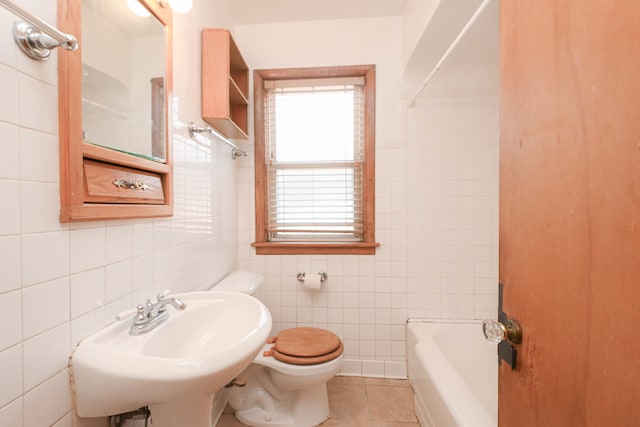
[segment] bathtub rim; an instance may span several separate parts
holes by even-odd
[[[480,402],[470,387],[444,353],[439,344],[434,340],[434,335],[437,331],[450,328],[456,325],[481,325],[482,320],[438,319],[409,318],[405,325],[407,343],[407,347],[409,347],[409,334],[410,328],[419,328],[420,324],[430,332],[424,333],[415,341],[413,348],[406,348],[407,352],[412,351],[419,360],[422,353],[426,354],[433,363],[428,364],[425,360],[421,364],[421,370],[428,376],[428,380],[437,388],[437,384],[448,384],[443,389],[438,388],[438,395],[458,426],[471,427],[481,426],[492,427],[497,426],[497,414],[495,418]],[[430,422],[432,416],[428,409],[422,394],[411,377],[413,369],[408,366],[408,377],[416,395],[415,403],[424,404],[425,408],[417,407],[415,411],[427,416]],[[468,403],[462,412],[459,404],[460,400]],[[496,376],[497,374],[497,355],[496,351]]]

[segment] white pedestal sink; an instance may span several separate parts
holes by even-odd
[[[71,357],[72,386],[77,412],[80,417],[96,417],[119,414],[149,405],[154,427],[210,427],[212,396],[249,365],[261,349],[270,332],[272,321],[268,310],[260,301],[248,295],[228,292],[195,292],[171,295],[187,304],[183,311],[175,311],[169,306],[170,318],[155,329],[145,334],[134,336],[129,334],[130,321],[117,322],[83,340]]]

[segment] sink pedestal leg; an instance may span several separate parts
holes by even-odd
[[[211,427],[211,413],[212,409],[213,395],[188,395],[181,399],[162,404],[150,405],[149,406],[153,423],[153,427],[174,427],[178,426],[201,427]]]

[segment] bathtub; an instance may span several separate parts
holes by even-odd
[[[485,341],[479,323],[465,323],[432,321],[416,321],[410,320],[407,324],[407,360],[408,378],[414,390],[414,410],[422,427],[497,427],[497,394],[498,368],[497,349]]]

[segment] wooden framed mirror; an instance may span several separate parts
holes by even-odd
[[[126,1],[78,0],[58,0],[58,27],[63,31],[77,35],[80,46],[76,52],[58,50],[59,124],[61,222],[172,216],[173,212],[172,193],[171,128],[169,117],[172,87],[172,10],[156,0],[133,0],[148,16],[138,16],[128,9]]]

